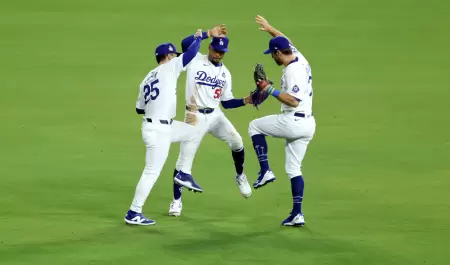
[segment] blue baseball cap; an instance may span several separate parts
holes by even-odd
[[[228,52],[228,49],[229,39],[225,36],[221,37],[213,37],[211,42],[210,44],[213,49],[220,52]]]
[[[155,51],[155,56],[164,55],[171,54],[169,53],[174,53],[178,55],[182,54],[176,51],[176,47],[171,43],[163,43],[158,46]]]
[[[273,38],[269,41],[269,48],[263,52],[265,53],[263,54],[270,54],[278,50],[284,50],[292,47],[289,41],[286,37],[282,36],[278,36]]]

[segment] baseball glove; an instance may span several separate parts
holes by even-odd
[[[250,92],[251,99],[254,106],[254,107],[258,108],[258,106],[264,102],[267,98],[268,97],[268,93],[265,91],[260,90],[257,86],[254,91]]]
[[[259,64],[256,64],[254,71],[254,80],[260,90],[261,89],[265,88],[268,84],[273,84],[273,82],[267,79],[266,73],[265,73],[263,65],[258,63]]]
[[[250,96],[251,94],[252,103],[256,108],[266,100],[268,96],[267,92],[262,90],[269,84],[273,84],[272,81],[268,80],[267,79],[266,73],[265,73],[263,65],[258,63],[255,67],[254,72],[254,80],[257,86],[255,90],[251,92]]]

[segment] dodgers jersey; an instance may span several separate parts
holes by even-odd
[[[308,115],[312,113],[312,100],[313,96],[312,79],[312,75],[311,68],[307,60],[295,47],[291,46],[294,54],[297,58],[288,65],[283,69],[283,74],[281,80],[281,92],[289,94],[300,100],[298,107],[292,107],[282,103],[281,110],[284,111],[292,111],[306,113],[304,114]]]
[[[228,69],[222,64],[220,66],[216,66],[208,60],[208,56],[197,52],[196,56],[187,67],[186,92],[186,100],[187,104],[194,103],[200,108],[218,108],[220,101],[226,101],[234,98],[232,92],[232,84],[231,75]],[[191,97],[194,96],[195,102],[191,102]]]
[[[139,90],[139,95],[136,104],[136,108],[145,110],[144,118],[150,118],[154,119],[167,120],[174,118],[176,114],[176,92],[177,80],[181,73],[184,70],[182,58],[183,54],[165,63],[160,65],[148,73],[140,85]]]

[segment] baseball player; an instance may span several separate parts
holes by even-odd
[[[277,90],[266,78],[262,68],[256,67],[255,72],[257,85],[260,90],[274,97],[281,102],[281,114],[266,116],[252,121],[249,125],[249,131],[260,165],[260,171],[258,177],[253,186],[257,189],[275,180],[275,177],[269,166],[268,149],[265,137],[269,136],[286,139],[285,150],[286,155],[285,170],[291,182],[291,189],[293,200],[293,207],[289,216],[281,224],[285,226],[303,226],[305,221],[302,211],[304,184],[301,168],[301,164],[306,152],[307,147],[315,132],[316,125],[312,110],[312,104],[313,96],[311,67],[305,58],[290,42],[282,33],[273,27],[262,16],[256,16],[256,22],[261,26],[259,30],[269,32],[273,37],[269,43],[269,47],[263,54],[270,54],[277,64],[284,67],[281,79],[281,91]]]
[[[181,72],[184,71],[194,58],[199,50],[202,39],[202,31],[198,30],[191,45],[183,54],[177,52],[175,46],[170,43],[163,43],[157,47],[155,53],[158,67],[149,72],[140,85],[138,99],[136,103],[136,110],[138,114],[144,114],[142,126],[142,135],[146,148],[145,167],[139,182],[136,188],[135,195],[130,208],[124,219],[126,223],[136,225],[154,225],[156,221],[146,218],[142,213],[142,208],[166,161],[169,151],[170,146],[172,142],[189,141],[194,138],[197,131],[194,126],[182,122],[172,121],[176,114],[176,87],[178,78]],[[211,32],[217,35],[226,33],[226,28],[221,25],[214,28]]]
[[[236,182],[242,195],[247,198],[251,195],[252,191],[243,169],[244,159],[244,148],[242,138],[231,123],[226,117],[218,105],[221,104],[225,109],[236,108],[252,103],[251,97],[235,99],[232,92],[232,80],[230,72],[222,62],[223,57],[228,50],[229,39],[225,36],[221,36],[212,38],[207,56],[200,53],[199,52],[187,69],[186,94],[186,107],[185,122],[194,125],[200,132],[195,140],[181,142],[179,155],[174,173],[173,199],[169,209],[169,215],[180,216],[182,208],[181,196],[182,186],[194,191],[203,192],[202,188],[195,182],[191,174],[192,164],[197,150],[201,141],[206,133],[210,133],[217,138],[227,143],[231,150],[236,172]],[[184,50],[193,40],[194,36],[189,36],[182,41],[182,46]],[[209,32],[203,32],[204,39],[209,36]]]

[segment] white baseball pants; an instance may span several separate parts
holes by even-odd
[[[314,136],[316,125],[314,117],[309,115],[304,118],[294,116],[294,112],[283,113],[283,114],[267,116],[251,121],[249,125],[249,135],[251,136],[259,134],[263,134],[263,135],[286,139],[285,148],[286,159],[285,164],[285,169],[289,178],[293,178],[302,174],[301,168],[303,159],[310,141]]]
[[[231,123],[226,117],[220,108],[216,108],[213,112],[208,114],[196,113],[197,119],[197,123],[195,127],[198,131],[197,137],[190,141],[182,141],[180,145],[180,151],[176,166],[176,170],[180,170],[187,174],[191,174],[193,161],[196,153],[203,138],[206,133],[210,133],[215,137],[227,143],[232,151],[240,151],[243,147],[243,143],[242,138]]]
[[[168,124],[162,124],[154,118],[151,123],[144,119],[142,126],[142,137],[146,147],[145,166],[138,184],[137,185],[134,198],[130,209],[141,214],[142,208],[149,194],[160,174],[168,156],[171,143],[184,141],[188,142],[199,137],[197,136],[200,133],[192,126],[183,122],[175,121],[170,125]]]

